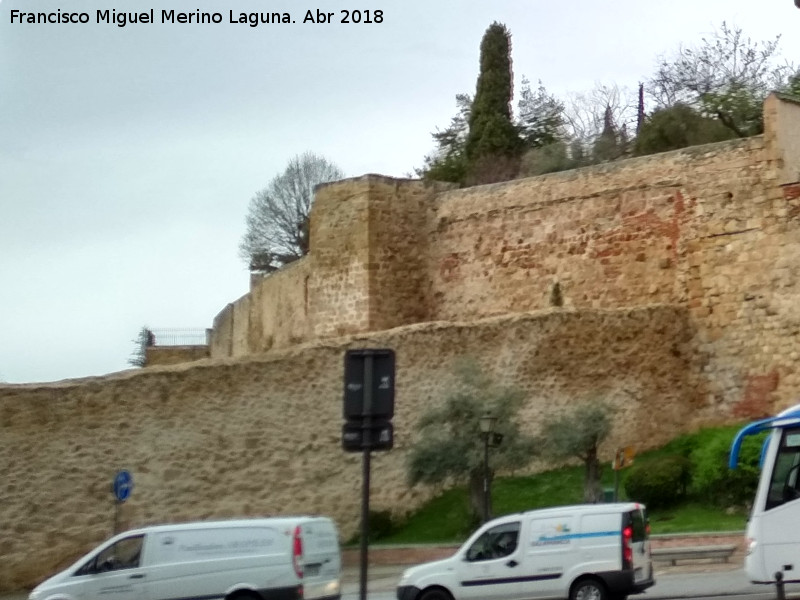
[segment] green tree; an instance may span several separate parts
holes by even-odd
[[[787,84],[781,91],[800,99],[800,71],[798,71],[789,78]]]
[[[420,483],[440,485],[448,482],[468,484],[471,512],[477,523],[486,508],[491,514],[491,506],[485,507],[483,490],[484,468],[484,445],[480,430],[480,417],[489,412],[498,419],[493,430],[502,436],[502,441],[491,450],[489,482],[497,470],[508,470],[522,467],[528,464],[534,456],[533,439],[520,431],[516,416],[524,401],[522,393],[514,388],[497,386],[471,359],[457,363],[455,370],[457,384],[441,405],[435,406],[421,416],[419,422],[419,439],[410,450],[406,471],[410,484]]]
[[[147,363],[146,349],[154,344],[154,340],[153,333],[147,326],[143,326],[140,330],[136,338],[132,341],[136,347],[128,360],[129,364],[136,367],[144,367]]]
[[[511,102],[513,95],[513,77],[511,57],[511,36],[505,25],[495,22],[485,32],[480,49],[480,69],[474,97],[469,116],[469,130],[466,141],[465,150],[468,166],[468,176],[476,183],[485,183],[513,178],[515,174],[515,163],[522,149],[522,140],[512,118]]]
[[[601,476],[601,467],[598,455],[599,446],[611,431],[611,417],[612,411],[609,406],[601,402],[588,402],[577,406],[564,415],[545,419],[537,443],[542,453],[546,457],[557,460],[572,458],[579,458],[584,463],[584,498],[586,502],[597,502],[602,499]]]
[[[763,101],[771,90],[784,88],[794,69],[791,65],[778,63],[779,37],[769,42],[758,43],[745,36],[741,28],[729,27],[724,21],[721,27],[695,48],[683,47],[670,59],[663,59],[649,85],[650,93],[656,101],[657,108],[669,107],[678,103],[684,103],[698,110],[702,116],[716,118],[739,138],[763,132]]]
[[[605,162],[617,160],[624,156],[627,151],[628,143],[626,129],[624,125],[620,128],[615,121],[614,114],[611,106],[607,105],[604,112],[603,123],[603,128],[600,134],[595,140],[592,149],[593,159],[595,163]]]
[[[643,155],[674,150],[690,146],[727,140],[736,137],[733,132],[716,119],[703,116],[689,105],[678,103],[670,107],[658,109],[645,119],[637,136],[634,147],[635,154]]]
[[[417,175],[428,180],[458,183],[462,183],[466,180],[467,164],[465,150],[466,140],[469,129],[468,124],[472,101],[471,95],[466,94],[457,94],[456,99],[458,112],[451,120],[450,126],[443,130],[439,130],[431,135],[436,143],[436,149],[433,154],[425,157],[423,167],[416,170]]]
[[[527,150],[524,168],[526,175],[534,175],[571,168],[571,163],[567,157],[564,106],[555,96],[549,94],[541,82],[535,90],[528,80],[523,78],[518,105],[518,116],[516,127],[522,138],[523,149]],[[463,184],[467,179],[469,165],[466,156],[466,144],[473,100],[469,94],[457,94],[456,101],[458,110],[448,127],[431,134],[437,146],[433,154],[425,157],[423,167],[416,170],[416,174],[425,179]]]
[[[566,140],[564,104],[554,96],[548,93],[540,80],[535,91],[527,78],[523,78],[518,105],[518,113],[517,124],[526,149],[541,148]]]
[[[344,178],[344,174],[340,168],[325,158],[310,152],[291,158],[282,174],[275,177],[251,199],[246,219],[246,231],[240,244],[240,254],[253,272],[269,273],[304,256],[309,250],[308,226],[309,216],[314,197],[314,188],[319,184]]]

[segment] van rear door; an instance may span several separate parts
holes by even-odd
[[[323,518],[305,520],[299,525],[300,537],[302,544],[302,577],[305,599],[338,597],[340,593],[341,562],[338,535],[334,523],[329,519]]]
[[[637,583],[650,579],[652,575],[652,567],[649,536],[649,527],[645,507],[638,507],[625,513],[623,525],[623,555],[626,551],[625,547],[626,543],[630,545],[630,556],[634,573],[634,582]],[[630,539],[628,543],[625,538]]]

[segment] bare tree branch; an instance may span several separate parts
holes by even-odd
[[[247,262],[252,272],[271,272],[305,255],[308,251],[308,222],[315,186],[330,181],[342,179],[344,174],[339,167],[318,155],[307,152],[291,159],[283,173],[273,178],[265,188],[257,192],[251,200],[246,220],[246,232],[240,244],[240,255]]]

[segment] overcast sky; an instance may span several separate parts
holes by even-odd
[[[372,2],[257,0],[0,0],[0,381],[19,383],[99,375],[126,369],[139,328],[210,327],[215,314],[248,291],[248,270],[237,254],[249,200],[298,153],[308,150],[327,156],[351,176],[373,173],[406,177],[432,148],[430,132],[447,125],[455,110],[455,94],[475,91],[480,39],[493,20],[506,24],[512,33],[515,77],[539,80],[555,95],[587,91],[599,82],[634,88],[652,73],[659,55],[696,43],[726,20],[759,41],[782,34],[781,53],[789,60],[800,63],[800,13],[790,0],[631,0],[558,2],[541,0],[376,0]],[[89,24],[12,24],[12,11],[87,12]],[[97,9],[154,12],[156,23],[124,26],[96,22]],[[204,25],[160,22],[160,9],[219,12],[223,23]],[[229,12],[290,12],[295,24],[230,24]],[[341,24],[342,9],[382,10],[383,23]],[[308,9],[334,12],[334,24],[301,23]]]

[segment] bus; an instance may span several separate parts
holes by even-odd
[[[768,435],[765,441],[761,456],[761,474],[746,531],[746,546],[745,569],[748,577],[753,583],[800,582],[800,496],[800,403],[773,417],[754,422],[746,426],[737,433],[732,444],[729,459],[729,468],[736,468],[742,443],[747,436],[767,431]]]

